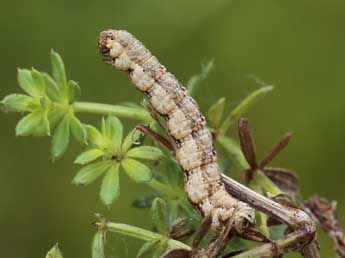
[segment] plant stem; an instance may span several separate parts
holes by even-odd
[[[261,186],[265,194],[267,192],[273,195],[277,195],[282,193],[283,192],[264,174],[263,174],[261,170],[256,170],[253,174],[253,184],[256,185]]]
[[[290,207],[285,206],[276,202],[257,193],[251,189],[223,174],[221,174],[223,183],[224,183],[228,192],[240,200],[249,204],[255,208],[267,214],[274,217],[290,226],[294,229],[304,229],[310,232],[314,232],[316,227],[315,223],[307,213],[302,210],[296,208]]]
[[[276,256],[277,248],[279,253],[283,253],[285,248],[289,247],[295,243],[298,243],[305,235],[305,233],[301,231],[302,232],[295,232],[290,234],[283,238],[278,240],[274,243],[268,243],[260,246],[256,248],[251,249],[233,257],[234,258],[254,258],[269,257]]]
[[[132,237],[146,241],[149,241],[160,240],[167,237],[160,234],[150,231],[137,227],[125,224],[119,223],[108,222],[106,225],[107,230],[111,232],[123,235]],[[191,248],[187,245],[179,241],[172,239],[168,239],[167,241],[169,248],[181,248],[191,250]]]
[[[256,211],[256,223],[258,228],[265,236],[269,237],[269,230],[267,224],[268,217],[265,213],[258,211]],[[261,187],[253,181],[251,181],[250,185],[249,185],[251,189],[260,194],[264,194],[262,192],[262,187]]]
[[[273,86],[265,86],[258,89],[251,93],[231,112],[229,116],[227,116],[220,128],[219,130],[219,134],[224,135],[233,124],[233,123],[238,122],[237,121],[242,114],[243,114],[252,106],[269,92],[273,90]]]
[[[152,119],[149,113],[145,110],[141,108],[131,107],[119,105],[114,105],[97,103],[85,102],[75,102],[72,106],[75,112],[86,113],[98,114],[109,115],[107,114],[115,115],[120,117],[124,117],[141,120],[146,121],[144,122],[152,121]]]

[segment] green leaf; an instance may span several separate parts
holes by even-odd
[[[51,136],[50,129],[51,131],[50,127],[50,123],[48,117],[48,111],[44,111],[43,114],[43,118],[42,116],[43,122],[42,120],[43,134],[46,135]]]
[[[210,72],[214,66],[214,61],[212,60],[205,64],[202,64],[200,73],[191,77],[187,84],[187,88],[190,96],[194,96],[197,89],[205,79],[207,79],[208,76]]]
[[[121,164],[129,177],[130,177],[135,181],[139,183],[144,182],[150,181],[152,177],[152,173],[150,169],[145,165],[142,163],[132,159],[127,158],[123,160],[122,160]]]
[[[152,216],[152,220],[154,225],[159,233],[163,235],[167,235],[168,233],[168,221],[167,206],[164,200],[158,197],[153,201],[151,210]]]
[[[89,184],[102,175],[112,164],[111,162],[107,161],[98,161],[100,162],[93,163],[86,166],[81,169],[74,178],[72,182],[77,185],[87,185]]]
[[[255,103],[261,99],[268,93],[273,90],[273,86],[265,86],[258,89],[250,94],[243,100],[241,102],[237,107],[235,107],[228,117],[225,119],[220,128],[220,132],[221,134],[225,134],[228,129],[235,123],[237,123],[237,120],[252,107]]]
[[[269,233],[270,239],[275,240],[279,239],[284,236],[284,234],[287,228],[287,225],[282,224],[282,225],[273,226],[269,227],[269,229],[270,235]]]
[[[69,144],[70,133],[70,129],[69,120],[67,115],[64,116],[64,117],[58,125],[54,133],[52,141],[52,148],[51,153],[52,151],[53,160],[56,158],[61,156],[66,150]]]
[[[142,134],[139,130],[135,129],[133,129],[125,138],[122,144],[122,152],[125,153],[127,152],[134,143],[133,140],[136,141],[136,140],[141,141],[140,137],[141,139]]]
[[[101,124],[101,129],[102,135],[104,135],[105,137],[107,129],[106,128],[106,124],[105,119],[106,118],[102,117]]]
[[[209,108],[208,112],[208,116],[211,127],[217,129],[220,125],[224,110],[225,102],[225,98],[223,97],[221,98]]]
[[[56,127],[56,126],[66,114],[66,111],[55,107],[53,108],[51,108],[48,113],[48,118],[51,130],[52,129]]]
[[[256,212],[256,221],[257,227],[264,235],[268,237],[269,233],[268,227],[267,226],[267,222],[268,218],[267,215],[261,212]]]
[[[41,111],[37,111],[31,113],[27,115],[18,122],[16,126],[16,135],[24,136],[33,135],[38,136],[49,135],[49,124],[45,116],[45,113]]]
[[[159,149],[155,147],[149,146],[139,146],[141,147],[136,147],[131,149],[127,152],[126,156],[132,158],[136,158],[150,160],[156,160],[160,159],[164,156],[163,152]]]
[[[113,203],[113,202],[119,195],[120,190],[119,179],[119,164],[114,164],[116,165],[111,166],[104,177],[102,183],[101,187],[100,194],[101,199],[105,205],[109,205]]]
[[[85,125],[85,126],[87,133],[88,137],[88,141],[97,146],[102,148],[105,144],[105,141],[103,136],[98,130],[98,129],[91,125]]]
[[[48,110],[50,106],[50,102],[48,98],[45,96],[43,96],[39,98],[40,105],[40,109],[43,110]]]
[[[80,99],[81,94],[81,90],[77,82],[73,81],[74,80],[69,80],[67,84],[68,90],[68,98],[70,103],[72,103]]]
[[[64,64],[62,59],[60,55],[52,49],[51,52],[51,57],[52,71],[53,77],[59,86],[63,89],[63,93],[66,98],[68,97],[67,90],[66,92],[67,86],[67,82]]]
[[[234,236],[231,240],[231,241],[230,245],[232,250],[236,250],[247,249],[248,247],[247,243],[244,240],[237,236]]]
[[[27,69],[18,69],[18,73],[17,78],[19,85],[23,90],[25,92],[31,96],[38,97],[39,97],[41,93],[39,92],[35,86],[34,81],[32,77],[31,71]]]
[[[144,244],[142,246],[139,251],[137,255],[137,258],[152,258],[155,252],[158,248],[160,243],[160,240],[153,240],[155,241],[147,242]]]
[[[11,94],[7,96],[1,101],[1,103],[4,107],[6,111],[22,112],[27,111],[32,111],[33,108],[37,107],[37,101],[33,98],[29,96],[21,94]]]
[[[36,69],[32,68],[31,74],[33,81],[34,85],[33,85],[35,89],[39,94],[41,96],[43,96],[45,91],[45,83],[43,75],[38,71]]]
[[[75,138],[79,143],[83,144],[87,144],[87,132],[84,126],[80,121],[74,114],[75,113],[71,112],[69,114],[69,121],[71,128],[72,133]]]
[[[46,256],[46,258],[63,258],[62,252],[60,250],[58,246],[58,244],[55,244],[49,251]]]
[[[61,101],[63,100],[63,96],[61,90],[53,79],[47,73],[43,73],[42,72],[45,83],[45,90],[47,95],[51,100],[56,101]]]
[[[105,122],[105,127],[102,132],[105,138],[109,139],[111,141],[113,148],[114,146],[115,151],[120,151],[121,149],[122,140],[123,134],[123,128],[122,124],[118,118],[114,116],[108,116]]]
[[[98,149],[93,149],[86,151],[82,153],[78,156],[74,162],[74,163],[82,165],[84,165],[102,156],[105,153],[102,150]]]
[[[162,257],[163,253],[167,250],[168,246],[167,241],[161,241],[157,248],[152,256],[152,258],[158,258]]]
[[[105,242],[105,234],[106,232],[102,230],[98,230],[95,235],[93,239],[92,246],[92,258],[105,258],[104,248]]]

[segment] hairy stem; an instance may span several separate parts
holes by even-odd
[[[261,186],[265,194],[267,192],[273,195],[277,195],[282,193],[283,192],[264,174],[263,174],[261,170],[258,170],[253,173],[253,182],[251,182],[255,185]]]
[[[151,241],[160,240],[166,237],[162,235],[148,230],[147,230],[137,227],[125,224],[119,223],[107,222],[106,227],[107,231],[123,235],[132,237],[146,241]],[[187,245],[179,241],[172,239],[168,239],[167,242],[168,246],[173,249],[177,248],[181,248],[189,250],[191,250],[191,248]]]
[[[85,102],[75,102],[73,105],[73,110],[76,112],[85,113],[100,114],[107,115],[109,114],[121,117],[124,117],[134,119],[142,120],[148,122],[148,121],[152,121],[152,119],[149,113],[145,110],[141,108],[137,107],[131,107],[119,105],[114,105],[97,103]]]
[[[287,207],[274,201],[259,194],[247,187],[234,180],[223,174],[222,175],[222,180],[224,183],[228,192],[238,199],[251,205],[257,209],[289,225],[294,229],[300,229],[302,228],[310,232],[315,232],[315,222],[311,219],[309,215],[302,210],[290,207]]]
[[[288,235],[283,238],[276,241],[272,243],[268,243],[255,248],[251,249],[233,257],[234,258],[252,258],[271,257],[275,257],[289,250],[287,250],[287,249],[296,243],[297,245],[305,236],[305,232],[302,231],[300,232],[297,231]]]

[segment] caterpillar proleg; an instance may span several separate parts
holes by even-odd
[[[220,169],[217,163],[217,155],[215,150],[211,133],[207,128],[204,116],[202,115],[196,102],[192,97],[188,96],[185,87],[157,60],[143,44],[127,31],[121,30],[107,30],[100,33],[98,44],[105,61],[117,69],[127,71],[136,88],[147,96],[149,103],[158,114],[165,118],[169,137],[176,143],[176,159],[185,174],[185,191],[190,202],[205,216],[211,214],[212,218],[211,229],[217,232],[222,230],[232,218],[234,228],[238,233],[242,233],[250,225],[254,224],[255,216],[254,209],[231,196],[225,189],[220,177]]]

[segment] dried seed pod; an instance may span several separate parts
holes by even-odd
[[[116,69],[128,71],[130,78],[138,90],[142,91],[148,98],[154,113],[163,116],[166,120],[166,131],[174,143],[176,159],[185,173],[186,182],[185,190],[190,202],[194,204],[204,216],[212,216],[211,229],[220,233],[224,228],[231,222],[237,232],[241,233],[250,225],[254,223],[255,215],[254,210],[246,204],[237,200],[228,194],[220,178],[220,167],[216,164],[217,156],[214,148],[211,132],[205,127],[206,122],[195,100],[186,94],[186,90],[176,78],[170,73],[166,69],[144,46],[144,45],[128,32],[121,30],[106,30],[101,33],[97,43],[106,62],[110,64]]]

